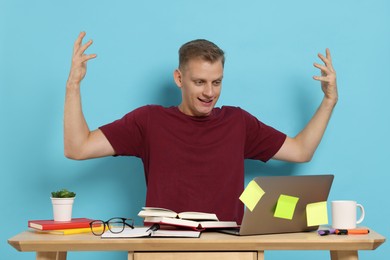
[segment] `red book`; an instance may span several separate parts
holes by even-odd
[[[28,227],[35,229],[42,230],[53,230],[64,229],[81,228],[85,228],[90,227],[89,223],[94,220],[86,218],[74,218],[70,221],[64,221],[44,220],[32,220],[28,221]]]

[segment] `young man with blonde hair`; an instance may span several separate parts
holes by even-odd
[[[82,44],[85,33],[81,32],[75,43],[70,74],[67,82],[64,118],[64,132],[65,154],[68,158],[79,160],[115,155],[140,157],[143,161],[147,187],[146,206],[169,208],[176,211],[193,211],[214,212],[222,220],[234,220],[240,223],[243,215],[244,206],[238,199],[244,188],[244,159],[253,159],[265,161],[273,159],[295,162],[305,162],[310,161],[321,140],[338,99],[336,77],[329,50],[326,50],[326,56],[318,54],[324,64],[313,64],[321,71],[321,75],[313,78],[320,81],[324,97],[318,109],[310,121],[296,137],[289,137],[277,130],[263,123],[241,108],[228,106],[215,107],[221,92],[225,60],[224,53],[218,46],[208,40],[194,40],[183,45],[179,51],[179,66],[174,72],[174,79],[182,94],[182,100],[178,106],[166,107],[155,105],[147,105],[130,112],[120,119],[94,130],[90,131],[82,112],[80,92],[80,84],[86,73],[86,63],[97,56],[93,54],[84,54],[93,41]]]

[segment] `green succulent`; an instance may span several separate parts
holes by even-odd
[[[51,192],[52,197],[55,198],[71,198],[76,196],[76,193],[69,191],[66,189],[62,189],[58,191]]]

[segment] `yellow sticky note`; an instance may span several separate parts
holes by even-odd
[[[247,185],[247,186],[239,198],[245,205],[250,211],[252,211],[265,193],[261,187],[253,180]]]
[[[323,201],[323,202],[312,203],[307,205],[306,207],[307,225],[308,226],[314,226],[328,224],[327,201]]]
[[[274,214],[274,217],[292,220],[294,214],[295,208],[298,202],[299,198],[297,197],[290,196],[286,195],[280,195],[279,199],[278,200]]]

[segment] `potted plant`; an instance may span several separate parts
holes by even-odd
[[[76,194],[73,192],[69,191],[66,189],[62,189],[58,191],[51,192],[51,199],[53,207],[54,222],[55,221],[70,221],[72,218],[72,209],[74,201]]]

